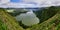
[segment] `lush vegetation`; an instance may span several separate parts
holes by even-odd
[[[0,27],[2,26],[3,28],[6,28],[7,27],[7,29],[6,30],[25,30],[23,28],[19,26],[18,22],[15,21],[15,19],[11,16],[9,14],[6,13],[6,11],[4,9],[0,9],[0,21],[2,21],[1,23],[2,23],[2,25]],[[5,29],[2,29],[2,30],[5,30]],[[4,26],[2,26],[3,24]],[[5,27],[5,26],[7,26]],[[3,22],[3,23],[2,22]],[[4,24],[5,24],[5,25]]]
[[[21,26],[18,25],[20,24],[16,21],[14,20],[17,20],[13,17],[9,15],[11,14],[9,14],[4,10],[6,9],[0,9],[0,30],[60,30],[60,7],[52,7],[54,6],[50,7],[44,8],[40,10],[35,12],[35,13],[40,20],[40,23],[32,26],[29,28],[25,29]]]

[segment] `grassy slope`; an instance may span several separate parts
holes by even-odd
[[[25,30],[22,27],[19,26],[18,23],[15,20],[14,18],[5,12],[4,9],[0,9],[0,17],[1,19],[0,20],[3,21],[0,23],[5,24],[7,26],[7,29],[6,30]],[[0,27],[1,27],[2,25]],[[3,22],[3,23],[2,22]],[[5,29],[4,30],[5,30]]]
[[[1,21],[1,17],[0,19],[0,30],[7,30],[7,26]]]
[[[60,30],[60,12],[57,13],[52,17],[45,21],[40,24],[33,26],[32,26],[31,30],[58,30],[56,29]]]
[[[42,16],[44,17],[43,20],[45,20],[44,22],[42,22],[41,24],[38,24],[38,25],[33,25],[31,28],[26,29],[26,30],[60,30],[60,12],[57,13],[58,10],[60,10],[60,8],[54,8],[54,7],[53,8],[51,7],[49,9],[46,9],[50,11],[50,15],[52,13],[53,14],[53,12],[55,12],[55,14],[52,17],[49,18],[48,16],[46,16],[46,14],[49,14],[49,13],[47,13],[48,11],[46,12],[46,10],[45,11],[44,13],[42,13]],[[9,15],[9,14],[7,14],[7,13],[0,9],[0,20],[2,20],[1,22],[5,27],[4,28],[6,28],[7,25],[7,29],[9,29],[9,30],[25,30],[22,27],[19,26],[18,23],[15,20],[16,20]],[[46,20],[46,17],[47,17],[48,20]],[[54,10],[51,12],[51,10]],[[5,26],[4,24],[6,24]],[[45,13],[46,12],[46,14]],[[44,14],[45,14],[45,15]],[[2,21],[3,21],[3,22]],[[5,30],[5,29],[4,30]]]
[[[55,15],[60,9],[60,7],[48,7],[50,8],[45,8],[36,12],[37,16],[40,20],[40,24],[41,23],[45,21]]]

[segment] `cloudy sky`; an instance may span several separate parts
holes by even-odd
[[[2,2],[0,2],[0,7],[11,7],[16,8],[20,8],[23,7],[21,8],[26,7],[43,7],[56,6],[60,6],[60,0],[5,0],[7,1],[2,0]]]

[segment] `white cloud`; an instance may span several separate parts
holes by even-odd
[[[10,0],[0,0],[0,4],[8,3]]]
[[[23,7],[21,8],[26,7],[24,8],[29,7],[43,7],[54,6],[60,6],[60,0],[24,0],[23,2],[17,3],[13,3],[9,2],[11,3],[7,3],[4,5],[5,4],[1,5],[0,3],[0,7],[10,7],[19,8]],[[28,4],[28,3],[32,3],[32,4]],[[34,2],[36,4],[33,4]],[[24,3],[25,3],[25,4],[24,5]],[[27,5],[26,6],[26,4],[27,4]]]

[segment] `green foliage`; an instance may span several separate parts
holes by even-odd
[[[51,18],[49,18],[49,19],[45,21],[40,24],[33,26],[32,26],[31,30],[57,30],[59,29],[60,30],[59,27],[60,27],[59,23],[60,25],[60,17],[59,19],[60,15],[58,12],[57,14],[56,14]],[[56,28],[57,28],[58,29],[56,29]]]
[[[1,29],[5,30],[6,26],[5,28],[5,24],[7,26],[7,30],[25,30],[20,26],[19,26],[18,22],[16,22],[15,18],[14,18],[8,14],[6,12],[4,9],[0,9],[0,18],[1,22],[3,22],[1,26],[2,26]],[[3,25],[3,23],[4,23],[4,24]]]
[[[60,7],[53,7],[53,6],[48,8],[44,8],[45,9],[39,10],[39,11],[35,12],[37,14],[37,16],[41,20],[40,23],[32,26],[32,27],[26,29],[25,30],[60,30]],[[8,27],[10,27],[10,30],[24,30],[21,26],[19,26],[19,24],[15,20],[13,17],[6,13],[6,11],[4,9],[0,9],[0,30],[6,30],[9,29]],[[7,22],[4,22],[3,19],[7,20]],[[8,24],[9,26],[7,26]],[[10,27],[10,26],[12,26]],[[5,18],[6,18],[6,19]],[[12,27],[12,28],[11,28]]]
[[[7,26],[1,21],[1,17],[0,19],[0,30],[7,30]]]
[[[56,14],[60,9],[60,7],[55,7],[51,6],[53,7],[45,8],[36,12],[34,13],[36,13],[38,18],[40,19],[40,23],[45,22],[43,21],[47,20]]]

